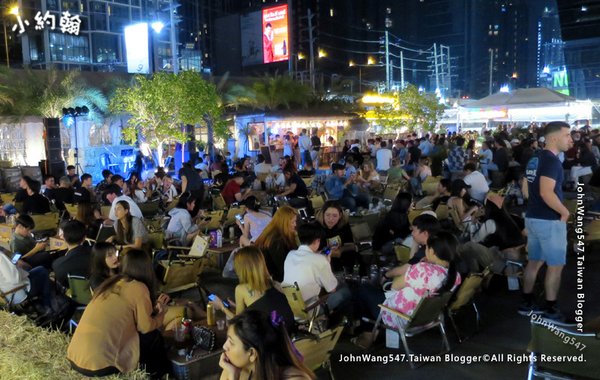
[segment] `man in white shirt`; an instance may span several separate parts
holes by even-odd
[[[266,160],[263,154],[258,154],[257,159],[257,163],[254,167],[255,174],[258,176],[261,173],[270,173],[272,170],[272,165],[265,162]]]
[[[302,165],[304,167],[308,161],[312,163],[310,152],[312,146],[310,137],[309,137],[306,129],[302,129],[302,131],[299,137],[298,142],[299,149],[300,149]]]
[[[486,179],[482,173],[476,170],[475,163],[469,162],[464,165],[465,178],[464,176],[463,180],[468,186],[469,184],[468,192],[471,198],[483,204],[489,191],[489,187]]]
[[[390,165],[393,155],[391,150],[387,148],[387,144],[384,140],[381,143],[381,149],[378,150],[376,154],[377,166],[376,170],[382,174],[386,175],[388,170],[390,169]]]
[[[319,249],[323,236],[323,231],[321,227],[314,224],[306,224],[298,228],[298,235],[301,245],[297,250],[293,250],[288,253],[284,265],[284,277],[283,284],[292,285],[297,282],[306,304],[308,305],[316,301],[322,289],[331,294],[327,300],[327,304],[330,310],[334,311],[340,309],[342,305],[347,305],[351,299],[351,293],[347,287],[340,287],[338,290],[338,281],[332,271],[330,263],[330,256],[320,253]]]
[[[107,187],[104,193],[104,196],[107,201],[111,203],[111,208],[109,214],[109,219],[116,222],[117,218],[115,212],[115,208],[118,201],[124,200],[128,202],[130,206],[130,214],[135,217],[143,219],[143,215],[138,205],[129,197],[125,195],[122,195],[120,188],[116,185],[111,185]]]

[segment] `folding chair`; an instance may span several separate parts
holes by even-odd
[[[435,212],[438,220],[440,221],[445,220],[449,218],[449,209],[447,205],[448,204],[440,203],[436,209]]]
[[[457,335],[459,343],[462,343],[466,338],[461,337],[460,331],[455,321],[455,317],[461,309],[468,305],[472,306],[475,313],[476,333],[479,329],[480,325],[480,314],[474,299],[475,295],[480,291],[484,277],[488,275],[490,270],[486,269],[483,273],[470,273],[462,282],[456,293],[455,298],[450,303],[447,310],[451,323]]]
[[[303,336],[296,340],[294,340],[294,345],[304,358],[303,362],[305,366],[314,371],[321,368],[327,369],[331,380],[335,380],[330,360],[331,355],[340,337],[343,330],[343,326],[339,326],[334,329],[325,331],[317,335]]]
[[[73,218],[77,215],[78,211],[78,204],[67,204],[65,203],[64,205],[67,211],[71,218]]]
[[[161,229],[160,231],[152,232],[148,233],[148,240],[147,244],[150,250],[150,251],[153,258],[156,253],[156,252],[161,250],[165,248],[164,239],[164,233]]]
[[[434,194],[437,190],[438,185],[441,179],[441,177],[440,176],[436,177],[430,176],[423,181],[422,186],[422,190],[424,194],[430,195]]]
[[[13,203],[13,201],[16,195],[16,193],[0,193],[0,198],[4,204],[9,203]]]
[[[67,274],[69,288],[66,294],[77,304],[75,312],[69,321],[69,332],[72,333],[73,329],[77,327],[82,314],[86,307],[92,299],[92,294],[88,278]]]
[[[410,252],[411,248],[407,246],[400,244],[396,245],[394,245],[394,249],[398,263],[398,265],[402,265],[406,263],[410,260]]]
[[[408,347],[407,337],[412,337],[435,327],[439,327],[442,338],[442,353],[450,351],[450,346],[446,334],[444,324],[444,310],[452,295],[452,292],[445,292],[441,294],[431,295],[427,297],[423,298],[411,316],[406,315],[398,311],[383,305],[379,305],[382,311],[387,311],[395,318],[399,327],[403,325],[402,319],[408,322],[404,326],[399,328],[391,326],[387,326],[382,320],[382,312],[379,314],[372,333],[375,335],[380,324],[385,328],[396,332],[399,336],[402,343],[410,365],[413,370],[417,367],[412,360],[412,353]]]
[[[397,195],[400,191],[402,187],[402,184],[398,184],[394,183],[392,184],[388,184],[385,189],[383,193],[383,198],[384,200],[388,200],[393,202]]]
[[[219,193],[212,195],[212,206],[213,210],[224,210],[228,207],[223,197],[220,193]]]
[[[326,301],[328,294],[321,297],[315,302],[307,306],[303,298],[297,282],[292,285],[288,285],[282,286],[282,289],[294,314],[296,323],[305,327],[307,332],[311,333],[316,324],[319,331],[323,331],[321,324],[323,318],[319,318],[320,306],[324,306],[326,309]],[[327,314],[326,312],[323,317]]]
[[[24,295],[24,300],[15,305],[14,299],[18,292],[26,292],[29,284],[27,283],[22,285],[21,285],[3,292],[0,288],[0,310],[4,310],[8,312],[13,311],[13,307],[21,304],[26,301],[26,295]]]
[[[315,213],[319,210],[321,209],[325,202],[325,201],[322,195],[315,195],[317,196],[313,196],[309,197],[309,200],[313,209]]]
[[[564,324],[556,321],[543,319],[542,317],[533,317],[531,321],[531,339],[528,349],[531,353],[528,375],[528,380],[538,378],[562,379],[597,378],[600,371],[600,361],[595,359],[600,356],[600,335],[593,333],[580,333],[576,331],[576,325]],[[583,356],[585,363],[574,361],[565,361],[541,360],[543,354],[549,357],[566,357],[571,358]]]
[[[108,218],[110,213],[111,206],[109,205],[103,205],[105,206],[101,206],[101,214],[104,218]]]
[[[353,239],[356,249],[359,253],[365,253],[368,251],[372,250],[372,239],[373,233],[367,222],[364,222],[350,226],[352,233]]]
[[[137,204],[141,211],[144,218],[145,219],[151,219],[155,217],[158,213],[159,211],[159,202],[157,201],[152,201],[154,202],[137,203]]]
[[[215,230],[221,228],[224,215],[224,210],[216,210],[214,211],[210,211],[205,213],[205,218],[209,218],[211,219],[207,220],[207,224],[203,227],[205,231],[206,230]]]
[[[57,230],[59,225],[60,216],[58,212],[52,212],[44,214],[32,215],[31,216],[35,224],[35,228],[31,231],[34,233],[48,233],[52,232],[52,236]]]
[[[196,236],[191,247],[175,246],[167,245],[168,260],[161,260],[159,264],[163,267],[164,272],[161,278],[162,281],[161,290],[166,293],[172,293],[193,288],[198,286],[198,276],[203,270],[208,257],[207,253],[208,249],[208,239],[204,236]]]

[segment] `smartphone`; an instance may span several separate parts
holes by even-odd
[[[243,216],[240,214],[236,214],[235,217],[240,223],[241,224],[243,225],[244,223]]]
[[[19,253],[15,253],[11,261],[12,261],[12,263],[16,265],[19,260],[22,256],[23,255]]]
[[[329,247],[327,247],[323,249],[322,252],[323,254],[327,256],[328,255],[331,253],[331,248]]]
[[[214,294],[210,294],[208,297],[208,300],[211,301],[215,301],[216,297]],[[227,308],[229,308],[229,303],[224,300],[222,300],[223,305]]]

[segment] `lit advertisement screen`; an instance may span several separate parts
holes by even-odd
[[[124,29],[127,63],[127,69],[128,73],[141,74],[150,74],[150,59],[148,27],[148,23],[140,23],[134,25],[126,26]]]
[[[263,41],[262,45],[263,49],[263,63],[268,63],[289,60],[289,56],[288,17],[288,5],[284,5],[262,9],[262,21]]]

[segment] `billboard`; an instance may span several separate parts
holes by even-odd
[[[124,30],[126,50],[127,68],[128,73],[143,74],[150,74],[150,57],[149,42],[148,23],[140,23],[132,25],[126,26]]]
[[[289,60],[289,55],[288,16],[288,5],[282,5],[279,6],[262,9],[262,37],[263,63],[268,63]]]
[[[240,17],[241,48],[242,62],[243,66],[262,64],[263,62],[263,43],[262,38],[263,34],[260,27],[262,20],[262,11],[256,11]]]

